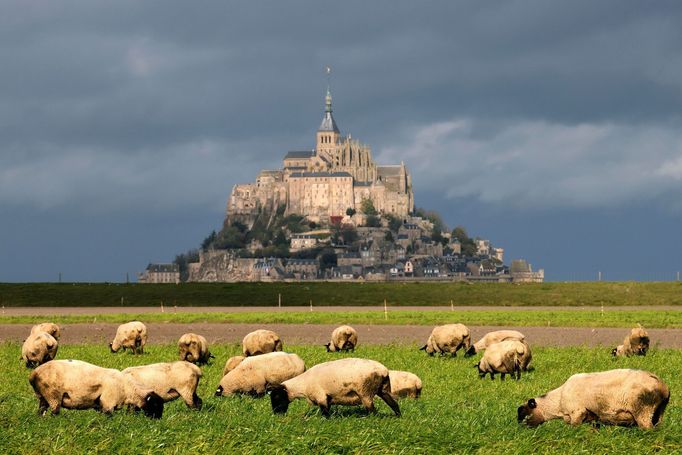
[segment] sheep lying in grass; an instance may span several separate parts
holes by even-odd
[[[33,326],[31,330],[31,335],[36,333],[43,332],[50,334],[55,340],[59,341],[61,333],[60,328],[57,324],[46,322],[48,323],[41,323]]]
[[[127,368],[121,373],[131,376],[134,380],[153,390],[165,403],[181,397],[188,407],[195,409],[201,409],[202,405],[202,401],[196,393],[199,381],[202,375],[201,369],[195,365],[186,361],[178,361],[170,363],[159,363]]]
[[[529,347],[525,342],[517,340],[508,340],[490,345],[477,365],[480,379],[484,378],[486,374],[490,374],[491,380],[494,380],[494,373],[501,373],[501,380],[504,380],[506,374],[510,374],[513,378],[520,379],[522,370],[526,370],[528,365],[532,359],[532,355]]]
[[[646,371],[627,369],[619,369],[602,372],[578,374],[572,376],[561,386],[539,397],[529,400],[517,410],[519,424],[525,422],[528,426],[535,427],[549,420],[562,418],[567,424],[576,425],[589,421],[624,426],[636,426],[646,429],[652,428],[660,422],[670,397],[668,386],[655,375]]]
[[[339,326],[332,333],[330,342],[324,345],[328,352],[347,351],[354,350],[357,345],[358,336],[356,330],[350,326],[346,325]]]
[[[514,340],[525,341],[525,335],[520,332],[513,330],[500,330],[496,331],[490,332],[483,336],[479,341],[475,343],[466,351],[465,356],[472,356],[487,349],[490,346],[496,343],[507,340]]]
[[[372,360],[355,358],[347,358],[339,360],[327,362],[314,366],[302,374],[284,382],[279,386],[272,389],[270,393],[273,412],[277,414],[282,414],[286,412],[291,401],[298,398],[305,398],[310,403],[320,407],[322,414],[327,418],[330,414],[330,408],[332,404],[352,406],[357,405],[363,405],[370,413],[375,411],[373,398],[376,394],[389,405],[396,415],[400,416],[399,406],[391,394],[391,385],[388,369],[380,363]]]
[[[210,353],[207,341],[205,337],[192,333],[186,333],[180,337],[178,342],[179,356],[179,360],[194,363],[198,365],[207,364],[211,358],[215,357]]]
[[[612,350],[612,356],[624,356],[628,357],[632,355],[636,355],[645,356],[649,348],[650,340],[647,331],[640,325],[637,327],[633,328],[628,336],[624,340],[623,344],[618,346]]]
[[[420,348],[432,356],[436,353],[443,355],[447,353],[451,353],[453,357],[456,357],[456,353],[460,348],[469,349],[471,342],[469,329],[464,324],[446,324],[448,325],[437,326],[433,329],[427,341],[427,344]]]
[[[401,398],[405,397],[414,398],[419,398],[422,390],[422,381],[418,376],[410,372],[405,371],[389,370],[389,375],[391,387],[391,394],[395,397]]]
[[[48,333],[44,332],[31,333],[22,346],[22,352],[21,357],[27,368],[32,368],[50,361],[56,357],[58,346],[57,340]]]
[[[231,371],[237,367],[245,358],[244,356],[233,356],[228,359],[225,364],[222,375],[224,376]]]
[[[305,365],[303,361],[298,355],[284,352],[273,352],[246,358],[222,378],[215,393],[216,396],[225,396],[233,394],[249,394],[255,396],[260,396],[264,395],[268,387],[275,386],[289,379],[299,375],[305,371]]]
[[[130,349],[135,354],[142,354],[144,351],[144,347],[147,341],[147,328],[141,321],[133,321],[120,325],[118,328],[113,342],[109,344],[112,353],[118,352],[119,349]]]
[[[243,349],[243,353],[245,357],[259,355],[277,351],[282,351],[283,347],[281,339],[274,331],[262,329],[260,329],[247,334],[244,338],[242,343]]]
[[[39,414],[44,415],[49,407],[54,415],[59,413],[60,408],[73,409],[97,409],[107,414],[124,406],[135,409],[141,409],[148,417],[161,418],[163,410],[163,400],[151,389],[135,381],[130,375],[126,375],[115,369],[107,369],[77,360],[54,360],[38,367],[30,374],[29,381],[34,390],[39,401]]]

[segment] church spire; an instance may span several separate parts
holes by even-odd
[[[332,98],[330,86],[330,81],[331,69],[329,66],[325,66],[325,71],[327,75],[327,90],[325,98],[325,114],[319,129],[317,131],[324,132],[332,132],[339,133],[339,130],[336,124],[332,114]]]

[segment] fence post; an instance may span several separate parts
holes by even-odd
[[[384,310],[385,320],[389,319],[388,318],[387,307],[387,301],[388,300],[384,299]]]

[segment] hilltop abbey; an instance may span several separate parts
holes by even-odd
[[[350,135],[342,136],[332,114],[332,96],[327,88],[324,117],[317,132],[315,149],[308,151],[290,151],[284,157],[282,170],[261,170],[254,183],[234,185],[228,201],[227,212],[228,219],[245,221],[247,225],[263,210],[273,211],[285,207],[285,214],[299,214],[317,223],[327,223],[337,217],[343,217],[348,209],[359,209],[364,199],[370,199],[378,212],[404,217],[414,210],[414,200],[411,177],[405,165],[379,165],[373,160],[370,147],[355,140]]]

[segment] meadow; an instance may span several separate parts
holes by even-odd
[[[479,380],[473,366],[477,358],[450,358],[428,357],[415,346],[379,346],[361,345],[354,354],[333,354],[312,346],[289,346],[288,350],[299,354],[309,365],[346,356],[373,358],[391,368],[413,371],[422,378],[425,387],[419,400],[404,399],[400,403],[403,416],[397,419],[380,399],[376,399],[378,414],[368,415],[360,408],[332,406],[332,418],[324,419],[318,410],[301,401],[293,402],[285,416],[273,416],[268,398],[256,399],[247,397],[217,398],[213,396],[226,358],[240,351],[237,344],[214,345],[212,349],[218,359],[206,368],[198,390],[205,404],[201,411],[191,411],[180,400],[167,404],[161,420],[150,420],[142,415],[120,411],[110,418],[93,411],[63,411],[57,416],[37,416],[37,403],[27,379],[29,372],[19,361],[20,344],[7,342],[0,344],[0,428],[0,453],[219,453],[493,453],[670,453],[682,451],[682,409],[676,391],[682,389],[682,351],[654,349],[646,356],[614,360],[605,349],[575,348],[534,348],[533,369],[517,381]],[[608,370],[619,367],[642,368],[656,373],[671,387],[671,400],[660,426],[650,432],[632,428],[584,425],[575,428],[558,421],[551,421],[535,429],[519,426],[516,421],[516,408],[524,401],[558,386],[576,372]],[[61,345],[57,358],[77,358],[103,366],[121,369],[133,365],[175,360],[176,345],[148,345],[144,356],[109,353],[106,345]]]

